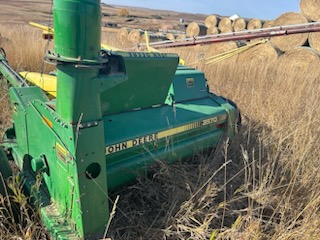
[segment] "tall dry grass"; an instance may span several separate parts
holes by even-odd
[[[7,55],[7,59],[10,65],[17,71],[30,71],[47,72],[52,69],[51,65],[43,64],[43,59],[47,49],[51,49],[53,44],[47,42],[42,39],[42,31],[33,27],[27,25],[17,24],[0,24],[0,33],[2,37],[0,41],[1,46],[5,49]]]
[[[319,170],[320,166],[318,149],[320,132],[319,62],[298,71],[291,69],[284,74],[277,70],[278,62],[265,62],[257,60],[259,64],[238,61],[238,55],[230,59],[208,66],[199,61],[195,66],[205,72],[211,89],[215,93],[228,97],[238,104],[243,116],[243,126],[241,131],[233,142],[223,138],[220,145],[211,151],[193,157],[183,162],[170,165],[160,161],[148,175],[140,177],[137,182],[110,194],[111,199],[120,196],[115,217],[111,224],[109,236],[115,239],[287,239],[320,239],[320,177]],[[44,50],[38,47],[31,47],[38,43],[41,47],[46,44],[33,38],[32,32],[27,31],[23,38],[18,34],[10,38],[11,46],[30,45],[31,50],[23,55],[7,49],[9,61],[14,64],[16,69],[39,70]],[[208,47],[195,47],[174,49],[187,63],[192,63],[210,54]],[[104,36],[104,42],[122,48],[132,48],[126,43],[119,43],[114,36]],[[8,101],[6,97],[0,101],[1,117],[7,108]],[[7,92],[4,88],[1,96]],[[18,32],[9,28],[7,31]],[[34,65],[27,65],[33,61]]]
[[[317,60],[312,64],[298,68],[288,66],[286,73],[279,68],[279,62],[263,62],[237,61],[238,56],[210,66],[198,62],[198,68],[204,70],[209,81],[210,88],[216,93],[226,96],[236,102],[240,108],[245,119],[245,124],[240,141],[241,152],[232,160],[243,159],[240,175],[244,176],[241,191],[234,191],[240,193],[248,200],[248,204],[242,209],[238,209],[238,217],[233,225],[219,229],[216,238],[249,239],[318,239],[320,235],[319,208],[320,198],[319,169],[320,165],[318,148],[320,141],[320,104],[319,86],[320,76],[320,64]],[[197,56],[207,53],[206,47],[195,47],[187,49],[177,49],[178,53],[189,62],[194,62]],[[234,202],[233,195],[229,201]]]

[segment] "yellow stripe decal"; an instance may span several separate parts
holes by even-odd
[[[106,146],[106,155],[108,155],[140,145],[151,142],[155,142],[161,139],[165,138],[195,129],[204,126],[213,124],[217,124],[218,122],[225,121],[226,119],[226,115],[222,115],[222,116],[215,117],[192,123],[178,127],[147,135],[137,138],[132,139],[112,145]]]
[[[44,116],[42,116],[43,119],[46,124],[51,128],[53,127],[53,125],[51,121],[47,118]]]
[[[61,145],[57,142],[56,143],[56,154],[58,158],[64,162],[66,162],[67,150]]]

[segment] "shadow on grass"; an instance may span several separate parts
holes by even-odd
[[[118,194],[120,198],[117,210],[116,216],[113,220],[109,234],[114,239],[209,239],[215,230],[222,231],[233,227],[239,216],[248,215],[250,210],[260,214],[266,219],[276,217],[272,207],[259,202],[263,196],[261,192],[268,184],[272,184],[270,180],[277,182],[277,171],[281,172],[276,162],[270,164],[270,159],[273,159],[272,141],[268,137],[271,130],[250,120],[246,119],[239,134],[231,141],[224,139],[216,148],[181,162],[169,165],[164,162],[158,162],[147,176],[139,178],[136,183],[118,190],[110,195],[113,200]]]

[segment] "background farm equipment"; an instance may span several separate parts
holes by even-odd
[[[0,70],[3,76],[12,86],[9,91],[14,125],[6,131],[1,148],[1,171],[6,178],[11,174],[7,160],[14,160],[24,180],[24,186],[27,192],[31,193],[37,177],[41,176],[42,184],[35,197],[40,202],[42,219],[50,236],[55,239],[97,239],[103,237],[109,214],[108,192],[135,179],[136,176],[144,172],[159,159],[174,162],[216,145],[222,137],[233,137],[239,120],[239,113],[237,107],[226,99],[209,92],[204,74],[192,68],[178,65],[179,57],[175,54],[151,52],[129,52],[101,50],[100,44],[101,19],[100,0],[54,0],[54,52],[48,52],[45,58],[47,62],[56,65],[56,76],[44,75],[37,87],[34,82],[28,81],[28,74],[23,78],[8,65],[3,51],[0,55]],[[49,90],[42,84],[45,82],[56,81]]]

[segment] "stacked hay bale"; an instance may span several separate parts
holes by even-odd
[[[208,15],[204,21],[204,25],[200,23],[192,22],[187,26],[186,33],[187,37],[194,37],[206,35],[212,35],[221,33],[240,32],[238,31],[251,30],[261,28],[264,23],[265,22],[258,19],[248,19],[242,18],[238,16],[236,18],[230,17],[220,17],[213,15]]]
[[[205,23],[205,25],[208,29],[212,27],[217,27],[220,21],[220,18],[214,15],[209,15],[205,20],[204,25]]]
[[[233,28],[231,19],[227,17],[225,17],[220,20],[222,21],[220,21],[218,26],[221,32],[222,33],[226,33],[233,32]]]
[[[238,75],[246,76],[250,75],[261,76],[266,83],[259,83],[258,86],[267,89],[271,83],[276,87],[281,85],[289,87],[288,91],[297,91],[302,89],[300,84],[306,84],[313,81],[316,76],[312,73],[317,71],[320,66],[320,33],[316,32],[307,33],[284,36],[272,37],[270,43],[257,46],[243,53],[239,54],[237,64],[242,68],[241,72],[237,72]],[[281,15],[274,20],[267,21],[263,24],[263,28],[279,26],[302,24],[315,21],[320,20],[320,1],[312,0],[301,0],[300,5],[301,13],[288,12]],[[271,55],[261,49],[263,48],[274,49]],[[268,66],[264,68],[260,67],[264,64]],[[269,97],[266,93],[266,99]],[[267,54],[269,57],[264,58]],[[285,83],[290,81],[290,84]]]
[[[300,10],[302,14],[303,15],[310,21],[319,21],[320,19],[320,1],[316,0],[301,0],[300,3]]]
[[[312,0],[301,0],[300,3],[300,9],[302,14],[311,22],[319,22],[320,20],[320,1]],[[313,32],[308,35],[308,40],[310,47],[311,47],[319,53],[320,53],[320,33],[318,32]]]
[[[281,50],[282,54],[276,64],[272,67],[270,72],[275,79],[280,79],[285,80],[290,79],[290,82],[300,84],[308,80],[309,73],[314,71],[320,67],[320,61],[319,57],[320,51],[320,33],[316,32],[309,33],[297,34],[286,36],[272,37],[271,41],[277,48]],[[272,26],[278,26],[299,24],[303,24],[320,20],[320,1],[316,0],[300,0],[300,13],[287,12],[281,15],[272,23]],[[294,89],[296,86],[292,86]]]
[[[208,56],[216,55],[222,53],[238,48],[238,47],[237,43],[233,41],[228,41],[230,42],[224,42],[216,43],[208,45],[207,49],[206,53],[207,51]]]
[[[261,29],[262,27],[262,21],[260,19],[254,18],[255,19],[251,19],[248,23],[247,28],[248,30]]]
[[[284,52],[294,48],[297,47],[304,45],[307,41],[308,37],[308,33],[304,33],[302,34],[297,34],[286,36],[273,37],[271,38],[271,42],[278,48],[282,51]],[[308,20],[302,15],[298,13],[290,12],[283,14],[276,19],[273,24],[273,26],[279,26],[288,25],[301,24],[308,23]]]
[[[204,22],[206,29],[207,27],[206,34],[208,35],[219,34],[220,32],[219,28],[217,27],[220,21],[220,18],[214,15],[209,15],[205,20],[205,22]]]
[[[316,51],[309,47],[297,47],[299,48],[294,48],[286,52],[280,57],[278,62],[277,63],[278,67],[276,67],[276,74],[281,76],[285,79],[289,77],[291,78],[293,77],[295,78],[305,80],[306,70],[313,66],[319,67],[319,55]]]
[[[243,31],[247,29],[247,21],[245,19],[241,18],[237,18],[233,23],[233,28],[235,32]]]
[[[213,35],[221,33],[220,32],[219,28],[217,27],[211,27],[207,29],[206,34],[209,35]]]
[[[192,22],[187,26],[186,31],[186,35],[189,37],[194,37],[206,35],[206,33],[207,29],[205,25],[199,24],[195,22]]]
[[[250,30],[261,29],[263,25],[263,21],[261,21],[261,20],[257,18],[255,18],[251,19],[248,23],[247,28],[247,30]],[[250,42],[260,41],[261,39],[262,38],[258,38],[250,40]]]
[[[285,36],[273,37],[268,43],[258,45],[237,55],[237,67],[242,70],[236,74],[244,76],[252,74],[257,76],[266,74],[275,79],[303,79],[306,72],[316,66],[318,69],[320,66],[320,32],[314,32],[310,33],[297,34]],[[300,5],[301,13],[288,12],[281,15],[274,20],[263,21],[256,19],[247,20],[242,18],[235,19],[233,22],[227,18],[222,18],[219,23],[219,29],[223,32],[232,31],[230,25],[232,25],[233,31],[251,30],[278,26],[304,24],[309,22],[320,21],[320,0],[301,0]],[[208,49],[211,56],[231,50],[224,42],[217,44],[212,44]],[[268,70],[260,66],[269,65]]]
[[[180,34],[176,37],[176,41],[180,41],[186,38],[186,35],[182,34]]]
[[[273,62],[277,60],[280,53],[271,43],[264,43],[266,44],[261,44],[253,47],[248,50],[243,52],[239,54],[238,61],[241,62],[246,63],[247,66],[245,67],[246,69],[251,68],[255,68],[259,69],[259,65],[260,66],[264,65],[267,62]]]
[[[128,41],[129,31],[127,28],[123,27],[119,29],[117,35],[117,40],[121,42],[126,42]]]
[[[141,31],[137,30],[138,29],[134,29],[131,31],[130,32],[128,36],[129,41],[134,44],[138,44],[141,40]]]
[[[262,27],[265,28],[269,28],[273,26],[274,20],[268,20],[264,22]]]
[[[319,83],[320,55],[320,33],[305,33],[271,38],[269,42],[257,45],[235,56],[230,54],[231,57],[214,63],[214,65],[208,64],[209,58],[232,50],[238,47],[236,43],[232,42],[216,43],[203,46],[197,52],[190,54],[189,48],[183,48],[187,56],[196,56],[190,61],[186,58],[187,64],[196,62],[196,66],[207,73],[210,88],[219,94],[224,95],[229,92],[232,94],[229,97],[237,102],[241,99],[239,107],[246,106],[250,106],[250,109],[246,113],[249,118],[256,119],[265,123],[272,127],[284,123],[286,109],[298,105],[302,107],[287,118],[294,119],[294,117],[304,114],[305,109],[300,102],[304,102],[303,96],[308,94],[312,90],[315,83]],[[301,13],[286,13],[281,15],[276,19],[263,22],[260,20],[251,21],[251,25],[249,19],[235,19],[232,24],[233,31],[242,31],[248,29],[266,28],[294,24],[302,24],[307,22],[320,20],[320,0],[301,0]],[[222,26],[230,29],[230,21],[222,18],[218,24],[218,29]],[[302,4],[304,2],[309,2],[309,8],[312,10],[304,10],[306,3]],[[276,112],[272,118],[266,113],[272,111]],[[200,60],[195,57],[202,53]],[[290,97],[297,95],[296,100]],[[262,108],[268,110],[266,111],[261,111]],[[315,12],[315,16],[312,16],[312,12]],[[249,91],[243,91],[244,88]]]
[[[210,62],[215,57],[221,56],[221,54],[232,51],[238,48],[238,43],[234,41],[230,41],[226,42],[221,42],[208,45],[204,47],[204,52],[203,50],[206,60],[207,58]],[[227,58],[227,62],[230,64],[236,64],[238,56],[236,55],[235,55]],[[212,64],[207,65],[210,67],[211,65]]]
[[[309,33],[308,40],[309,46],[313,49],[319,53],[320,53],[320,32],[311,32],[313,33]]]
[[[176,37],[175,38],[174,34],[170,33],[168,33],[167,32],[166,37],[168,40],[175,41]]]

